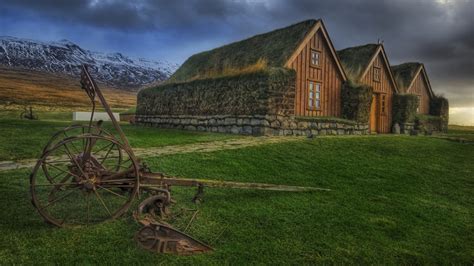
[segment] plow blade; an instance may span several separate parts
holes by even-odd
[[[151,224],[141,228],[136,234],[135,237],[136,242],[143,248],[150,251],[158,253],[180,255],[190,255],[212,251],[212,248],[186,234],[163,224]]]

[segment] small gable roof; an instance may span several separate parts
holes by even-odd
[[[350,77],[355,80],[360,80],[365,70],[369,65],[375,53],[377,52],[378,46],[377,44],[369,44],[365,45],[352,47],[337,51],[339,57],[346,73]]]
[[[320,20],[311,19],[266,33],[254,36],[250,38],[207,51],[196,54],[187,59],[183,64],[170,78],[170,82],[182,82],[190,80],[199,75],[212,71],[222,71],[225,67],[234,68],[242,68],[254,64],[261,59],[265,59],[268,67],[283,67],[306,36]]]
[[[395,79],[401,91],[406,93],[410,87],[411,87],[415,80],[418,76],[420,74],[424,75],[425,81],[426,81],[430,96],[434,96],[430,83],[423,64],[418,62],[409,62],[398,65],[392,66],[392,73],[394,73]]]
[[[399,92],[398,87],[393,75],[389,62],[382,44],[367,44],[360,46],[346,48],[337,52],[345,71],[350,78],[355,81],[359,81],[365,76],[369,69],[369,67],[380,53],[382,54],[383,60],[387,68],[389,74],[390,80],[394,87],[396,92]]]

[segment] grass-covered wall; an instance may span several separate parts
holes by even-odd
[[[440,119],[440,131],[445,132],[447,132],[448,128],[449,116],[449,103],[447,99],[445,97],[441,96],[435,96],[431,99],[430,104],[430,115],[434,116],[438,116]]]
[[[370,111],[370,107],[372,99],[373,91],[372,87],[365,85],[356,84],[352,82],[348,82],[342,86],[341,94],[342,116],[345,119],[353,120],[358,122],[365,123],[369,120]]]
[[[413,94],[396,94],[393,96],[392,115],[393,123],[403,124],[408,123],[414,123],[416,118],[417,110],[419,103],[417,96]]]
[[[294,113],[295,71],[283,68],[267,68],[255,72],[214,78],[196,80],[182,83],[169,83],[157,87],[144,89],[138,93],[137,115],[250,115],[283,114],[290,115]]]

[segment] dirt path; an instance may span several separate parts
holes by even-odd
[[[222,150],[229,150],[262,145],[300,140],[303,138],[293,137],[251,137],[239,139],[233,139],[218,141],[181,145],[147,148],[140,148],[134,149],[135,155],[141,158],[177,154],[199,152],[210,152]],[[4,171],[27,168],[32,168],[36,164],[37,158],[33,159],[28,159],[16,161],[0,161],[0,171]]]

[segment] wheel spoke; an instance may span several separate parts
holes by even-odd
[[[51,183],[55,183],[54,182],[56,179],[58,177],[64,174],[66,174],[64,173],[62,173],[62,172],[58,174],[51,178],[48,178],[48,175],[47,178]],[[66,173],[67,175],[69,176],[70,175]]]
[[[83,176],[87,178],[87,176],[84,172],[82,168],[77,161],[76,158],[74,158],[70,152],[69,148],[67,146],[65,142],[64,145],[64,146],[66,150],[66,152],[69,157],[74,163],[76,166],[80,171]]]
[[[58,186],[58,187],[70,185],[82,185],[79,183],[74,183],[70,182],[68,183],[62,183],[46,184],[36,184],[33,186],[38,187],[43,187]]]
[[[74,143],[75,142],[70,142],[76,153],[79,153],[77,154],[81,153],[79,149],[78,149]],[[63,132],[66,138],[70,137],[66,134],[66,131]]]
[[[112,148],[116,145],[113,143],[109,150],[107,152],[105,156],[100,163],[100,164],[104,164],[105,161],[112,150]]]
[[[110,146],[114,146],[115,144],[116,143],[113,143],[105,145],[98,150],[93,152],[94,155],[98,154],[97,153],[106,149]]]
[[[98,190],[94,190],[94,192],[101,203],[106,210],[109,215],[112,216],[112,215],[105,203],[100,195],[97,191]]]
[[[127,199],[128,198],[115,192],[102,186],[98,185],[98,187],[103,189],[108,192],[116,196]]]
[[[112,179],[108,180],[101,180],[102,185],[103,184],[105,183],[107,184],[117,182],[127,182],[136,181],[133,179]]]
[[[89,224],[90,220],[90,194],[88,193],[86,197],[86,201],[87,215],[87,224]]]
[[[40,208],[40,210],[44,210],[50,206],[51,206],[58,201],[63,199],[67,197],[76,191],[77,190],[71,190],[70,192],[55,199],[51,201],[49,201],[49,203],[44,206]]]
[[[44,161],[44,163],[49,165],[54,168],[58,170],[71,175],[80,179],[82,177],[77,176],[79,175],[74,174],[69,171],[68,171],[61,169],[58,167],[48,162]]]
[[[72,161],[70,160],[53,160],[55,161],[51,161],[54,162],[56,164],[70,163]],[[53,157],[52,159],[54,159]]]

